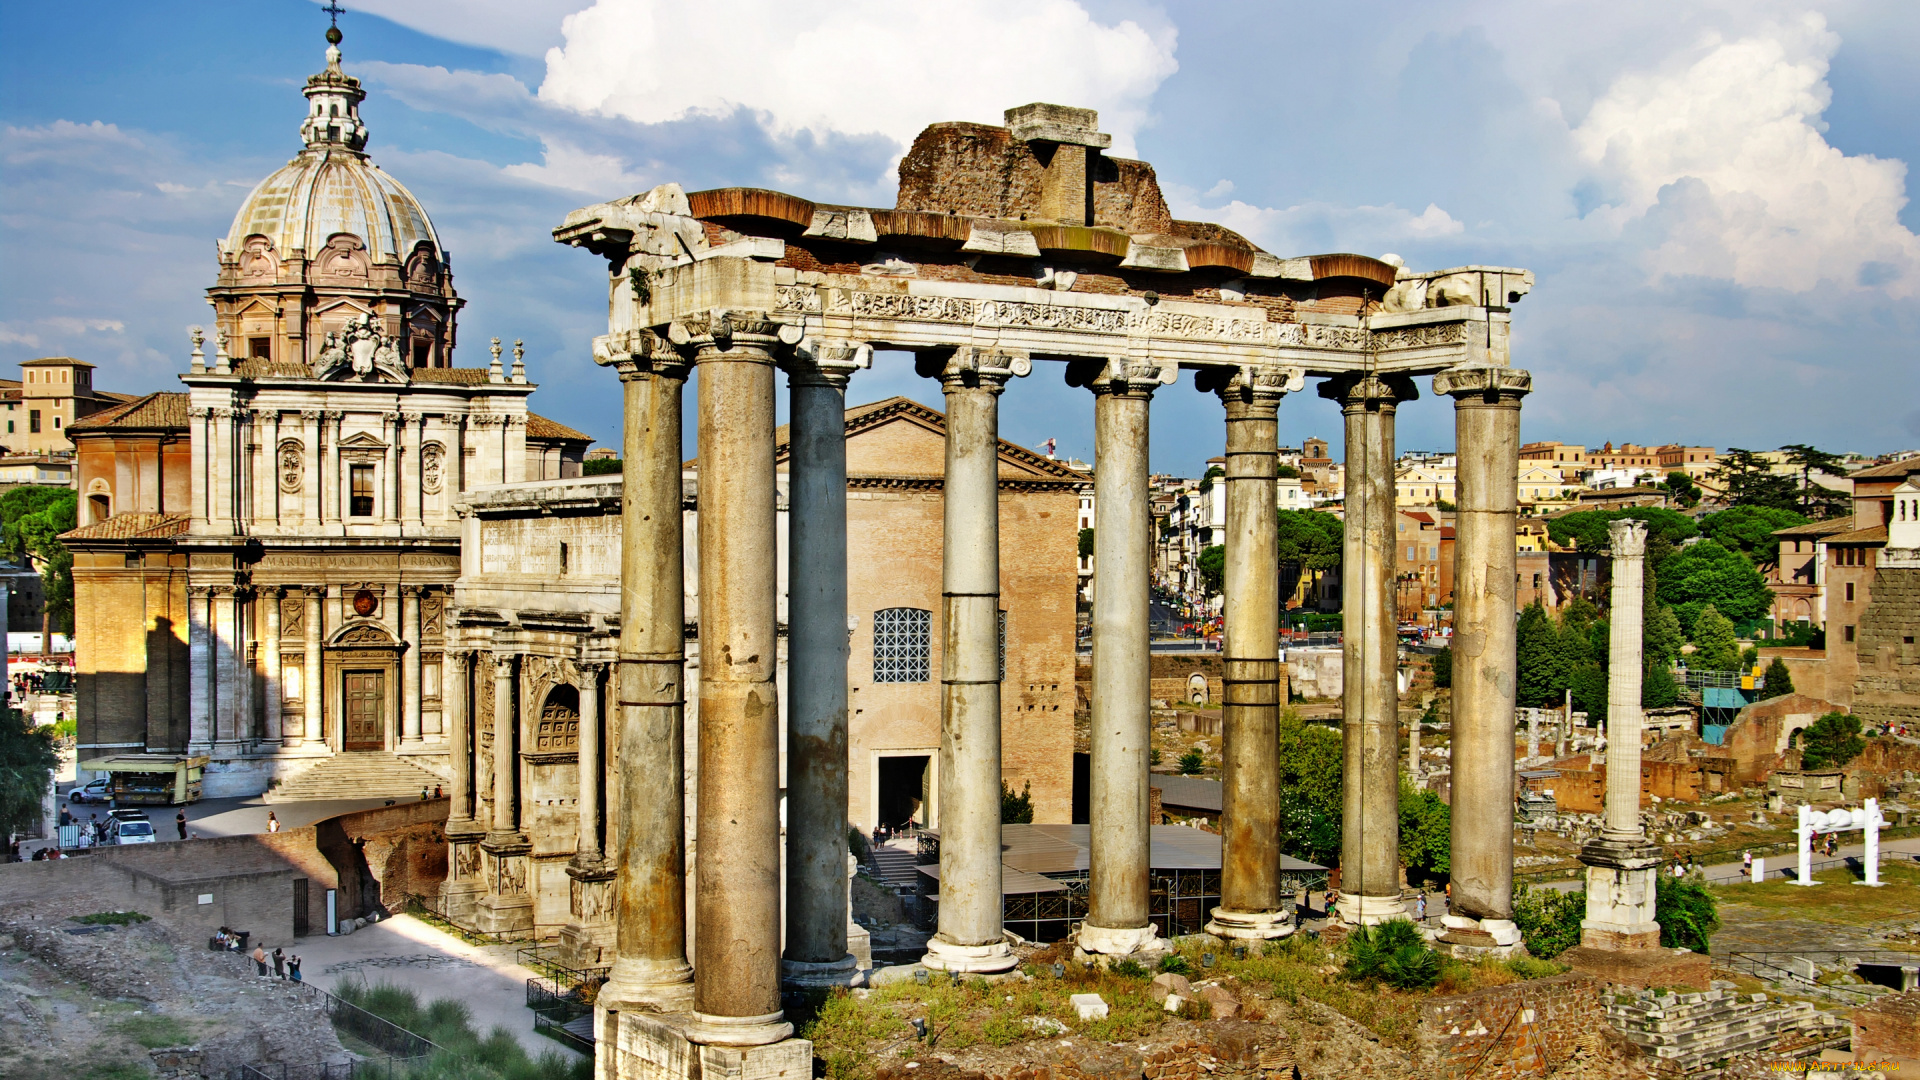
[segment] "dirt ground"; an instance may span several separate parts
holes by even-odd
[[[49,903],[14,907],[0,915],[0,1063],[0,1073],[14,1080],[109,1080],[154,1076],[151,1049],[197,1045],[202,1069],[215,1076],[243,1063],[340,1061],[348,1057],[322,1010],[289,984],[255,975],[253,963],[240,956],[209,951],[204,941],[185,941],[155,921],[95,926],[76,921],[70,904]]]

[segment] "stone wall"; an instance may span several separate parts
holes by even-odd
[[[1417,1074],[1428,1079],[1475,1077],[1479,1080],[1505,1080],[1517,1077],[1545,1076],[1574,1056],[1584,1036],[1607,1022],[1598,981],[1572,973],[1548,979],[1525,981],[1453,997],[1435,997],[1421,1007]]]
[[[1916,629],[1920,627],[1920,566],[1881,566],[1875,572],[1868,606],[1861,615],[1857,639],[1858,674],[1852,686],[1853,711],[1866,722],[1920,724],[1920,647],[1916,647]]]
[[[1920,990],[1886,995],[1854,1011],[1851,1020],[1851,1043],[1854,1061],[1858,1063],[1877,1062],[1893,1063],[1904,1073],[1920,1072]]]

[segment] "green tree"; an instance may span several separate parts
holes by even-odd
[[[1801,732],[1799,742],[1802,753],[1802,767],[1808,769],[1829,769],[1844,766],[1865,750],[1865,742],[1860,736],[1862,725],[1857,717],[1835,711],[1823,715]]]
[[[1277,516],[1277,546],[1279,563],[1284,566],[1298,566],[1304,578],[1316,583],[1321,576],[1341,565],[1343,550],[1343,524],[1340,518],[1325,512],[1280,510]]]
[[[1431,656],[1430,669],[1435,688],[1451,688],[1453,654],[1450,645],[1442,648]]]
[[[1561,891],[1522,884],[1514,892],[1512,899],[1513,916],[1528,951],[1537,959],[1550,959],[1580,942],[1582,934],[1581,924],[1585,916],[1585,891]]]
[[[1709,952],[1710,937],[1719,927],[1716,901],[1703,882],[1689,878],[1678,878],[1661,872],[1656,878],[1656,897],[1655,918],[1661,928],[1661,946],[1668,948],[1683,948],[1704,954]]]
[[[1807,523],[1807,518],[1795,511],[1768,507],[1740,505],[1706,516],[1698,521],[1702,534],[1741,554],[1756,566],[1777,565],[1779,541],[1773,534],[1776,530]]]
[[[1667,663],[1647,658],[1643,677],[1641,701],[1642,708],[1663,708],[1677,705],[1681,699],[1679,687]]]
[[[1605,552],[1610,546],[1609,523],[1614,520],[1633,519],[1647,521],[1651,558],[1653,544],[1659,540],[1671,545],[1698,535],[1698,528],[1690,517],[1663,508],[1641,507],[1615,510],[1572,511],[1548,522],[1548,534],[1553,543],[1562,547],[1574,547],[1583,552]]]
[[[73,614],[72,555],[57,537],[76,526],[77,494],[73,489],[25,485],[0,494],[0,548],[11,559],[27,558],[42,575],[45,598],[45,621],[49,630],[71,634]]]
[[[1301,475],[1299,469],[1291,465],[1281,464],[1276,467],[1276,477],[1283,479],[1298,479]]]
[[[1095,530],[1090,527],[1080,529],[1078,535],[1078,556],[1083,559],[1092,557],[1094,553],[1095,537]]]
[[[1759,693],[1759,699],[1763,700],[1787,695],[1795,693],[1790,673],[1782,658],[1774,657],[1763,672],[1764,686]]]
[[[1663,666],[1672,664],[1681,654],[1681,648],[1687,642],[1679,619],[1670,606],[1656,601],[1646,606],[1647,614],[1643,622],[1643,654],[1650,663],[1657,662]]]
[[[1178,767],[1181,774],[1186,775],[1195,775],[1204,771],[1206,763],[1205,754],[1198,746],[1189,749],[1182,754],[1178,762]]]
[[[22,713],[0,705],[0,838],[16,832],[27,831],[40,821],[42,801],[50,787],[57,760],[52,744],[51,728],[34,729]]]
[[[1224,545],[1213,545],[1203,549],[1195,561],[1200,574],[1203,588],[1207,595],[1213,595],[1221,592],[1224,584],[1224,574],[1225,552]]]
[[[1774,598],[1763,577],[1744,556],[1711,539],[1702,539],[1675,552],[1659,570],[1657,596],[1660,601],[1672,605],[1684,625],[1693,626],[1704,608],[1710,605],[1729,619],[1744,620],[1757,618],[1771,608]]]
[[[1821,486],[1811,481],[1812,474],[1817,472],[1843,478],[1846,474],[1844,459],[1839,455],[1819,450],[1807,444],[1789,444],[1779,448],[1787,453],[1789,462],[1799,469],[1799,512],[1811,518],[1826,519],[1848,511],[1850,500],[1846,493]]]
[[[1691,508],[1699,502],[1702,491],[1684,471],[1671,471],[1661,485],[1667,491],[1669,500],[1683,507]]]
[[[582,461],[581,476],[610,475],[617,475],[623,472],[623,461],[618,458],[598,458]]]
[[[1733,446],[1722,458],[1711,476],[1721,488],[1729,506],[1757,506],[1788,510],[1794,510],[1800,502],[1794,477],[1775,473],[1771,464],[1753,451]]]
[[[1215,478],[1224,476],[1225,471],[1222,465],[1213,465],[1207,469],[1199,483],[1199,490],[1202,495],[1211,491]]]
[[[1734,624],[1709,603],[1701,611],[1695,623],[1693,642],[1696,648],[1691,666],[1706,670],[1729,671],[1737,669],[1739,661],[1737,638]]]
[[[1287,708],[1280,715],[1278,731],[1281,790],[1288,794],[1281,807],[1281,848],[1287,855],[1330,866],[1337,858],[1341,845],[1343,743],[1340,734],[1329,727],[1307,723],[1295,709]]]
[[[1002,780],[1001,787],[1001,823],[1032,824],[1034,812],[1030,789],[1030,782],[1025,782],[1021,791],[1017,794]]]
[[[1517,669],[1517,703],[1524,707],[1549,707],[1558,703],[1563,684],[1558,630],[1540,602],[1536,600],[1521,612],[1516,627]]]
[[[1400,778],[1399,813],[1399,845],[1401,862],[1408,870],[1431,878],[1444,878],[1450,875],[1450,807],[1432,791],[1416,788],[1403,772]]]

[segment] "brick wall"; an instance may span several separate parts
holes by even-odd
[[[1894,1062],[1900,1064],[1903,1072],[1920,1071],[1920,990],[1886,995],[1856,1010],[1852,1016],[1852,1048],[1854,1062]]]
[[[1457,997],[1435,997],[1421,1008],[1417,1075],[1429,1079],[1474,1077],[1479,1080],[1545,1076],[1572,1057],[1583,1035],[1607,1024],[1598,982],[1583,975],[1572,973],[1549,979],[1525,981]]]
[[[1857,641],[1858,675],[1852,686],[1853,711],[1867,722],[1920,724],[1920,645],[1916,645],[1916,629],[1920,627],[1920,567],[1882,567],[1874,571],[1869,604],[1861,614]]]

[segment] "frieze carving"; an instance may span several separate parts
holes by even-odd
[[[904,293],[873,293],[835,290],[831,295],[833,310],[861,317],[957,323],[973,323],[977,316],[978,304],[974,301],[951,297],[917,296]]]
[[[278,470],[280,491],[290,495],[300,493],[303,489],[305,469],[304,448],[298,440],[286,440],[280,444],[278,454]]]
[[[1062,305],[1050,305],[988,301],[980,304],[977,323],[984,326],[1032,328],[1083,332],[1122,333],[1128,329],[1128,312],[1122,310]]]
[[[455,843],[454,875],[457,880],[473,880],[479,877],[482,866],[482,853],[478,843]]]
[[[818,290],[810,286],[789,285],[776,287],[776,301],[773,310],[784,313],[817,313],[821,311],[821,303]]]
[[[1463,321],[1376,331],[1373,336],[1375,349],[1385,350],[1463,344],[1467,339],[1467,326]]]
[[[370,646],[391,647],[396,644],[393,639],[385,630],[373,625],[361,625],[346,630],[335,641],[336,646]]]
[[[556,685],[574,682],[570,663],[561,658],[537,655],[527,655],[522,665],[522,692],[526,700],[535,701],[543,700],[549,688]]]
[[[1277,344],[1284,346],[1337,349],[1351,351],[1366,351],[1372,344],[1370,331],[1361,327],[1330,326],[1318,324],[1285,323],[1275,326]]]

